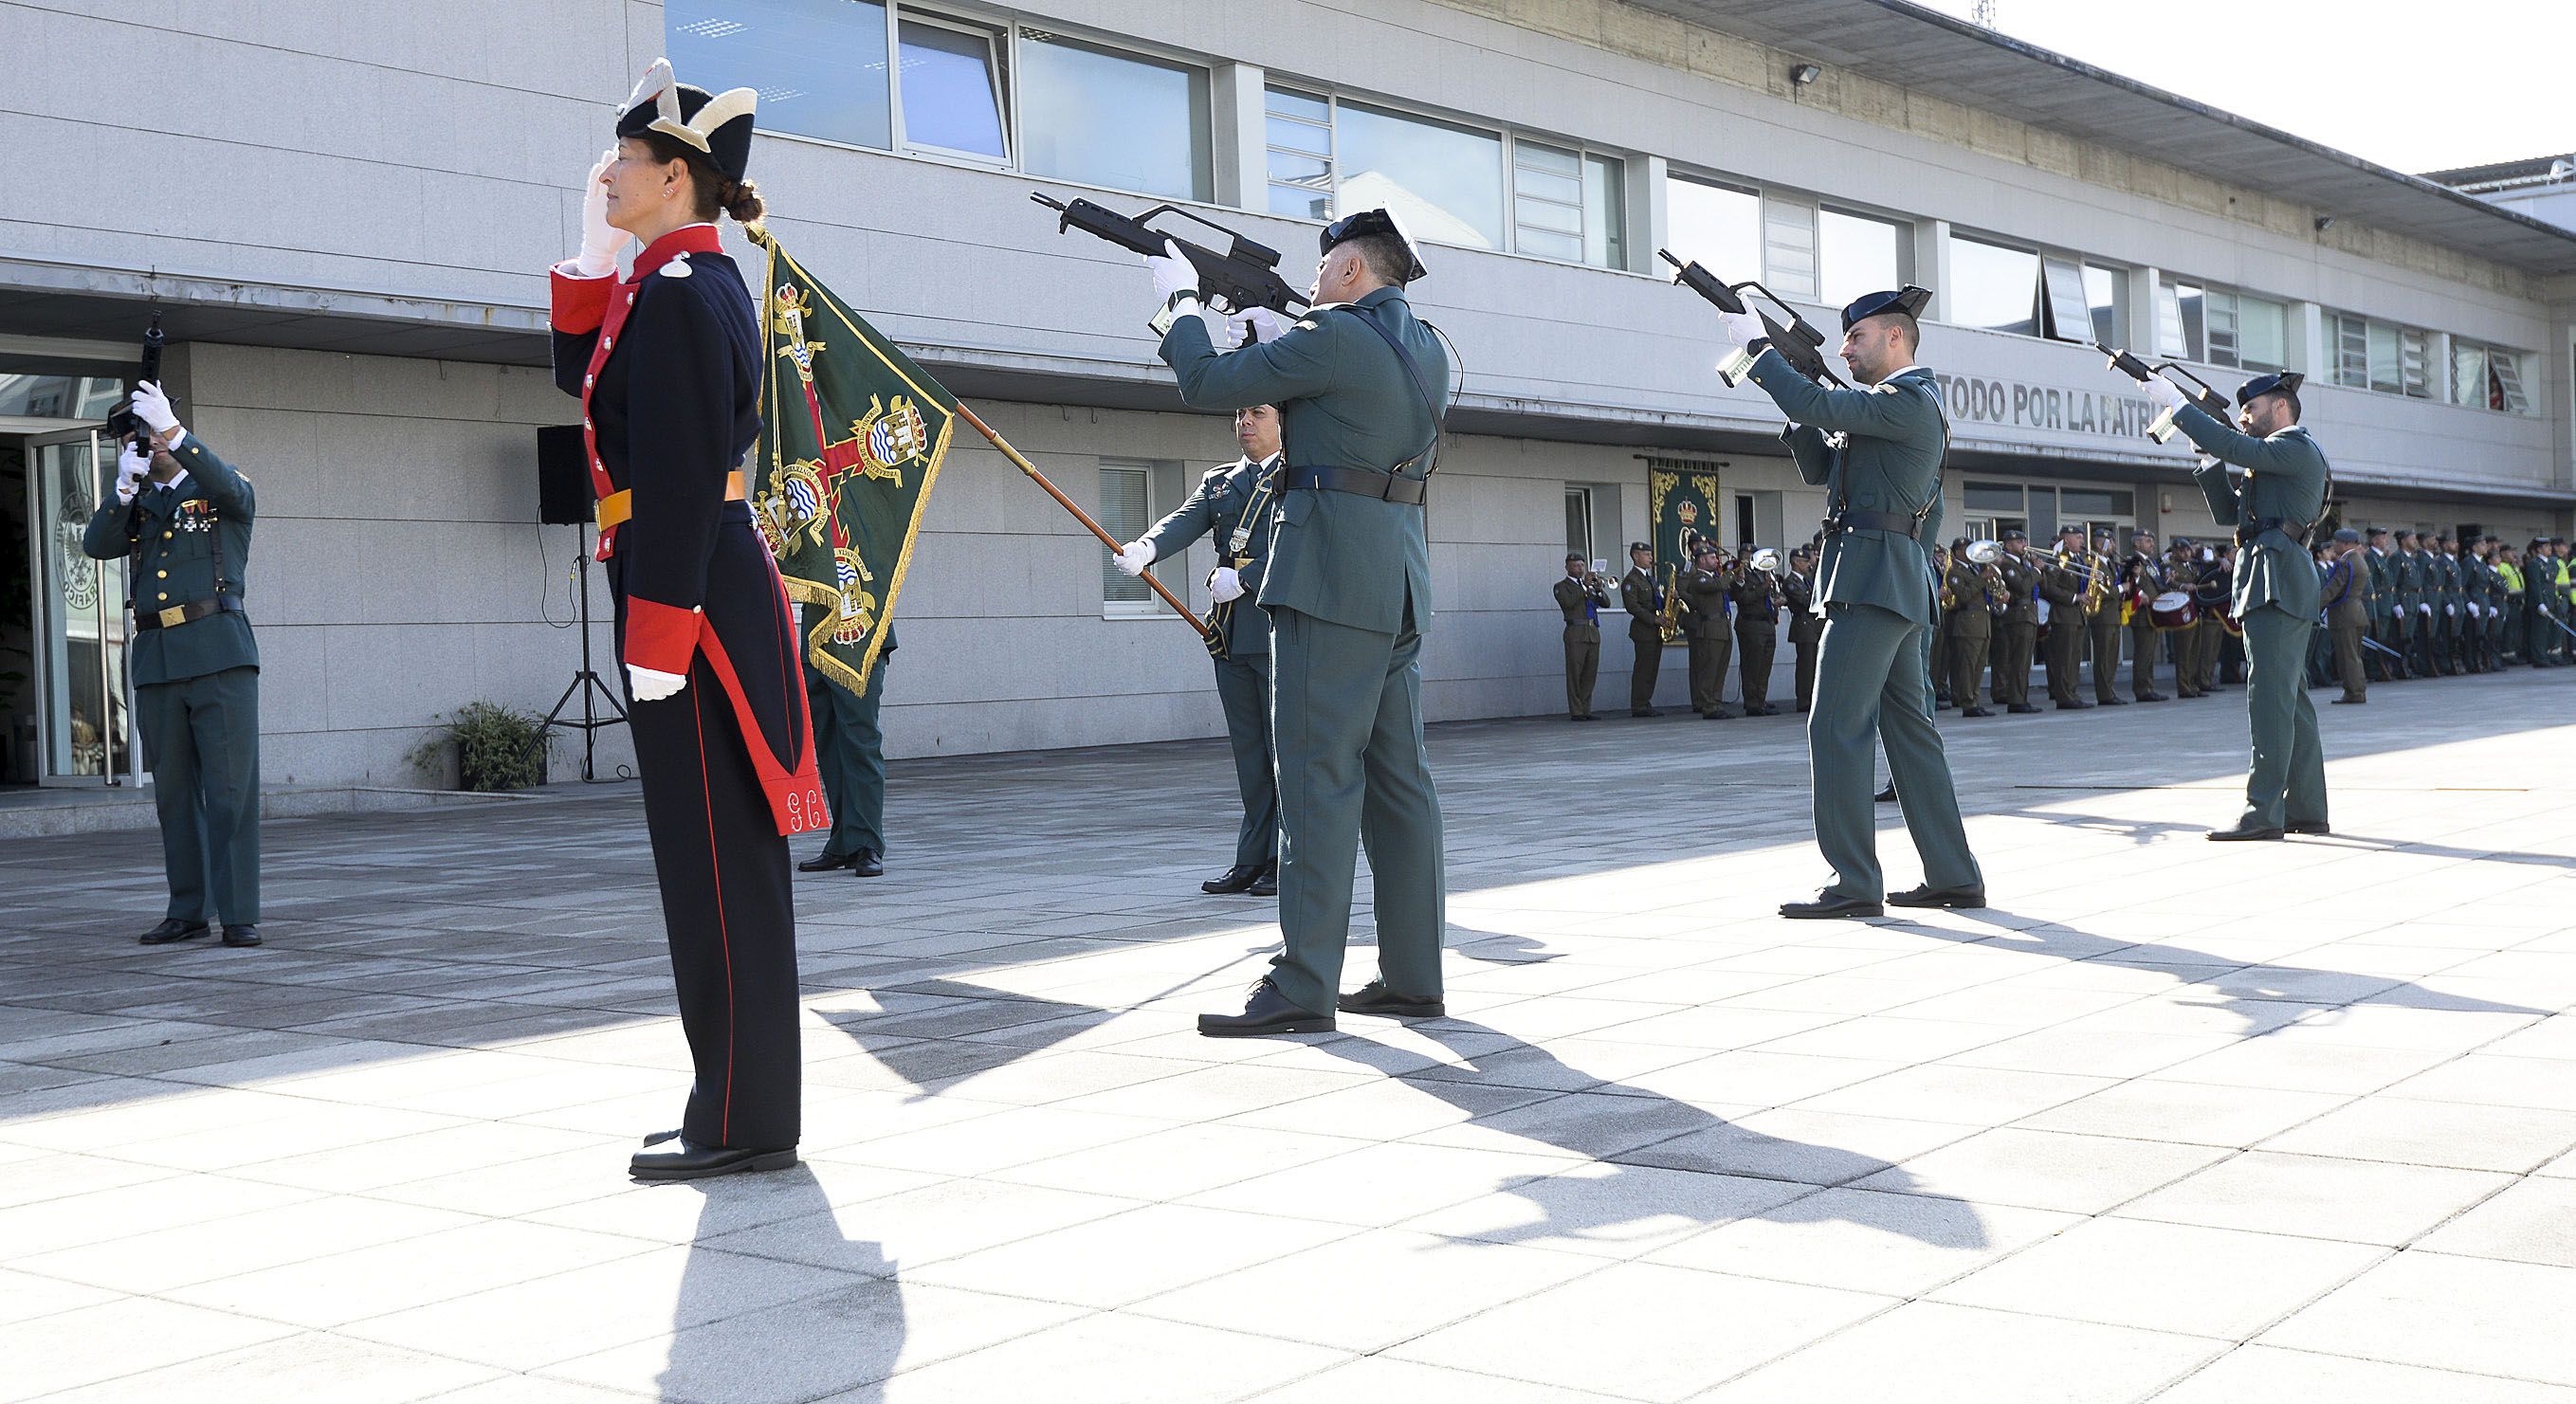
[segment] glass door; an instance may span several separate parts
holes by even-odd
[[[81,430],[29,439],[27,446],[31,565],[42,783],[57,785],[129,784],[137,777],[126,644],[131,626],[126,606],[127,579],[123,561],[94,561],[82,550],[87,524],[108,492],[114,462],[112,442],[94,430]]]

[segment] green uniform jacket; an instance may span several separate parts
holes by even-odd
[[[2326,568],[2320,585],[2322,606],[2328,613],[2328,623],[2337,627],[2366,627],[2369,621],[2367,575],[2352,554],[2347,554]]]
[[[1953,603],[1946,613],[1944,626],[1952,637],[1981,640],[1990,639],[1994,618],[1986,577],[1977,566],[1961,558],[1953,561],[1947,573],[1945,585]]]
[[[2447,617],[2456,621],[2466,616],[2465,606],[2466,595],[2463,584],[2463,573],[2457,558],[2447,553],[2437,551],[2434,555],[2434,565],[2440,593],[2435,605],[2436,617]]]
[[[1783,434],[1805,482],[1829,487],[1829,503],[1847,509],[1911,515],[1931,505],[1918,538],[1891,531],[1846,531],[1827,538],[1818,567],[1817,604],[1873,604],[1928,628],[1939,623],[1934,579],[1923,541],[1937,539],[1941,524],[1940,475],[1948,435],[1937,386],[1930,371],[1913,366],[1868,389],[1828,390],[1793,369],[1776,351],[1768,349],[1752,363],[1749,374],[1793,423]]]
[[[1679,577],[1680,606],[1678,622],[1684,638],[1708,638],[1729,637],[1727,600],[1731,592],[1727,574],[1701,571],[1695,568]]]
[[[2231,528],[2276,516],[2313,524],[2321,514],[2328,467],[2324,454],[2303,426],[2296,425],[2260,440],[2226,426],[2197,406],[2187,405],[2174,416],[2174,423],[2205,453],[2221,460],[2221,465],[2194,469],[2194,476],[2219,526]],[[2319,612],[2317,575],[2306,545],[2274,525],[2240,548],[2234,577],[2232,612],[2240,620],[2253,609],[2270,605],[2311,621]],[[2231,481],[2224,464],[2236,464],[2246,469],[2241,482]]]
[[[1177,317],[1162,340],[1159,354],[1173,368],[1183,401],[1195,408],[1233,410],[1268,402],[1281,411],[1285,462],[1292,468],[1340,467],[1423,478],[1435,428],[1433,413],[1385,341],[1359,319],[1371,313],[1420,366],[1424,389],[1445,413],[1450,379],[1449,361],[1435,334],[1415,318],[1400,288],[1374,290],[1355,304],[1318,306],[1275,340],[1221,355],[1211,347],[1201,317]],[[1286,608],[1348,627],[1397,634],[1409,616],[1417,630],[1427,626],[1432,611],[1423,507],[1311,487],[1281,492],[1258,603],[1268,609]]]
[[[1259,608],[1243,607],[1258,596],[1270,543],[1270,521],[1244,522],[1243,517],[1259,492],[1262,477],[1278,460],[1257,464],[1240,459],[1210,468],[1184,503],[1152,528],[1144,538],[1154,545],[1158,561],[1171,559],[1204,534],[1215,534],[1222,567],[1248,556],[1248,562],[1237,568],[1245,594],[1228,613],[1224,641],[1229,656],[1240,657],[1271,652],[1269,619]],[[1232,546],[1238,532],[1244,543],[1240,558]]]
[[[1597,641],[1599,634],[1597,616],[1601,609],[1614,607],[1605,590],[1593,587],[1571,576],[1558,578],[1553,587],[1553,596],[1569,629],[1589,630],[1589,637]]]
[[[2041,572],[2036,563],[2026,556],[2014,554],[2008,548],[1994,564],[2004,584],[2007,601],[2005,611],[1998,619],[1999,623],[2036,625],[2038,621],[2037,603]]]
[[[138,616],[223,595],[247,603],[246,575],[255,511],[254,491],[248,479],[224,462],[192,430],[173,454],[187,474],[174,494],[146,480],[131,506],[108,499],[90,520],[84,538],[85,553],[101,561],[136,557],[130,600]],[[176,682],[260,663],[247,613],[229,609],[175,626],[135,631],[130,659],[131,680],[139,686]]]

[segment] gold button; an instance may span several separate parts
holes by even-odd
[[[156,578],[166,579],[168,574],[165,568],[156,572]]]
[[[157,600],[166,602],[168,595],[164,592],[156,595]]]
[[[166,541],[172,539],[172,533],[169,531],[165,531],[162,535],[162,539]]]

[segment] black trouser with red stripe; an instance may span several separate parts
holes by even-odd
[[[692,1144],[770,1149],[793,1147],[799,1139],[801,1069],[798,992],[790,856],[750,757],[744,728],[722,683],[702,652],[693,661],[687,686],[668,699],[630,704],[630,716],[683,1027],[693,1056],[695,1079],[680,1129]],[[765,719],[785,702],[782,662],[795,656],[764,549],[745,517],[720,532],[707,583],[707,610],[754,708]],[[622,639],[624,591],[617,590]]]

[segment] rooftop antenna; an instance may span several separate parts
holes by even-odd
[[[1974,22],[1981,27],[1992,29],[1996,28],[1996,13],[1998,0],[1974,0],[1972,17]]]

